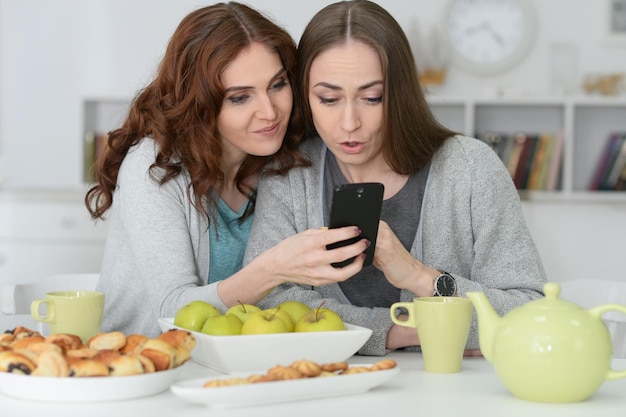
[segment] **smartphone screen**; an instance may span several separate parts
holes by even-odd
[[[328,245],[326,249],[331,249],[352,244],[363,238],[368,239],[371,244],[365,251],[366,256],[364,266],[370,265],[373,261],[375,247],[383,199],[384,187],[382,183],[354,183],[345,184],[335,187],[331,206],[329,228],[336,228],[348,226],[359,226],[362,235],[346,240]],[[341,262],[331,264],[335,267],[343,267],[353,262],[354,257]]]

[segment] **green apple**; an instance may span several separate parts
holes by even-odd
[[[220,315],[221,314],[219,310],[211,304],[202,300],[196,300],[189,302],[187,305],[193,306],[194,308],[198,308],[202,310],[206,311],[209,317],[214,316]]]
[[[231,307],[226,311],[225,315],[232,314],[236,316],[244,323],[251,314],[256,312],[261,311],[261,308],[255,305],[251,304],[246,304],[239,302],[240,303]]]
[[[305,314],[295,325],[294,332],[312,332],[345,330],[345,325],[339,315],[335,312],[329,309],[320,307],[317,308]]]
[[[312,309],[309,306],[301,302],[297,301],[287,301],[280,304],[279,306],[281,310],[286,312],[291,318],[293,323],[297,323],[300,318]]]
[[[240,335],[243,323],[235,314],[226,314],[217,316],[209,317],[205,322],[201,330],[202,333],[215,336],[234,335]]]
[[[243,324],[241,331],[241,335],[259,334],[282,333],[287,333],[291,331],[285,323],[284,319],[280,318],[278,313],[280,310],[273,309],[269,310],[264,310],[256,312],[249,316]]]
[[[206,320],[210,317],[221,315],[218,309],[209,303],[199,300],[194,300],[180,308],[177,312],[174,319],[174,325],[193,331],[201,331],[202,328]]]
[[[279,306],[274,308],[268,309],[265,311],[273,312],[277,315],[276,316],[284,322],[288,330],[288,332],[293,332],[295,324],[293,320],[291,319],[290,315]]]

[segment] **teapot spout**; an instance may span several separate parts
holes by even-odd
[[[483,292],[468,292],[466,294],[473,304],[477,315],[479,340],[481,352],[484,357],[490,362],[492,361],[493,346],[494,336],[502,319],[497,313],[486,296]]]

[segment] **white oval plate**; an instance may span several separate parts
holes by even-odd
[[[202,387],[205,383],[213,378],[198,378],[176,382],[171,387],[171,391],[177,396],[193,403],[202,404],[212,408],[226,408],[243,407],[280,402],[297,401],[325,397],[363,393],[390,380],[398,374],[400,368],[396,367],[388,370],[374,371],[356,374],[282,381],[266,382],[223,387],[208,388]],[[359,364],[358,366],[372,366]],[[244,374],[240,376],[248,376]]]
[[[61,402],[95,402],[121,400],[150,396],[168,390],[183,366],[171,370],[155,372],[148,374],[128,376],[86,377],[64,377],[60,378],[22,375],[0,372],[0,393],[9,396],[22,399]]]

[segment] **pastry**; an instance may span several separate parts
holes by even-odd
[[[322,373],[322,369],[320,365],[315,362],[308,360],[298,360],[291,364],[291,367],[297,370],[302,374],[307,377],[314,377],[318,376]]]
[[[77,349],[69,350],[66,352],[66,356],[76,358],[83,358],[81,359],[93,358],[98,352],[98,350],[91,348],[85,347],[84,347]]]
[[[181,346],[175,348],[174,363],[174,367],[176,367],[180,366],[186,362],[190,359],[191,359],[191,354],[189,350]]]
[[[39,360],[40,355],[45,352],[55,352],[61,354],[62,352],[60,347],[54,344],[43,341],[38,342],[34,341],[36,342],[29,343],[26,347],[22,348],[14,348],[13,351],[27,356],[30,360],[38,366]]]
[[[5,351],[0,353],[0,372],[4,372],[28,375],[34,370],[36,366],[34,362],[30,360],[26,355],[12,351]]]
[[[278,365],[268,370],[267,375],[271,377],[274,377],[279,380],[286,380],[301,379],[305,377],[301,372],[294,368],[290,367],[286,367],[281,365]]]
[[[76,358],[65,356],[69,369],[69,377],[81,377],[104,376],[108,376],[110,372],[108,367],[103,362],[92,359]]]
[[[386,370],[391,369],[397,366],[397,364],[394,360],[390,359],[384,359],[373,364],[370,368],[370,370],[374,371],[379,370]]]
[[[355,367],[351,367],[341,372],[340,371],[340,375],[346,375],[364,373],[369,371],[369,368],[365,366],[353,366]]]
[[[0,334],[0,346],[8,346],[13,342],[15,338],[13,334],[11,333],[4,333]]]
[[[235,385],[246,383],[259,383],[272,381],[302,379],[303,378],[312,378],[335,377],[342,375],[348,375],[364,373],[381,370],[391,369],[397,366],[396,361],[389,359],[382,360],[369,367],[362,365],[350,367],[347,362],[339,362],[319,364],[310,360],[302,359],[294,362],[289,366],[278,365],[269,369],[266,374],[251,374],[244,380],[240,378],[215,379],[207,381],[203,386],[208,388],[213,387],[219,387]]]
[[[121,355],[116,358],[112,359],[108,364],[110,376],[136,375],[144,373],[144,367],[142,363],[137,356]]]
[[[147,336],[140,334],[132,334],[127,336],[126,340],[126,344],[120,349],[121,352],[127,354],[132,353],[136,353],[140,351],[144,343],[148,340]]]
[[[172,329],[166,332],[160,334],[158,338],[167,342],[175,347],[182,347],[188,351],[192,351],[196,344],[196,341],[194,336],[191,332],[183,330],[177,329]]]
[[[15,350],[23,349],[27,348],[30,344],[44,342],[45,338],[39,335],[31,335],[17,338],[11,343],[10,347]]]
[[[233,377],[229,378],[216,379],[207,381],[204,385],[205,388],[218,387],[222,387],[248,384],[249,382],[245,379],[237,377]]]
[[[24,337],[35,336],[40,336],[42,335],[38,332],[34,330],[21,326],[16,326],[11,332],[15,339],[20,339]]]
[[[343,361],[341,362],[326,363],[321,365],[322,370],[328,372],[334,372],[347,370],[349,366],[347,362]]]
[[[94,349],[99,350],[111,349],[114,350],[120,350],[126,343],[126,337],[123,332],[116,331],[112,331],[114,332],[100,333],[91,337],[87,342],[87,346]]]
[[[156,372],[156,369],[154,363],[148,358],[140,354],[134,354],[134,355],[141,363],[143,367],[144,371],[144,373],[151,373]]]
[[[83,345],[82,341],[79,336],[71,334],[59,333],[55,333],[57,334],[52,334],[46,337],[45,340],[47,342],[53,343],[57,345],[61,348],[63,353],[66,353],[67,351],[81,348]]]
[[[176,349],[171,345],[165,341],[157,338],[152,338],[147,340],[141,349],[140,353],[149,359],[154,363],[156,371],[160,371],[174,368],[175,362]]]
[[[60,350],[48,350],[41,353],[38,358],[37,367],[32,371],[31,375],[36,376],[59,377],[65,377],[69,376],[69,367],[66,360]]]
[[[108,349],[100,350],[90,359],[93,359],[101,362],[110,367],[110,363],[114,360],[117,359],[123,355],[118,350]]]
[[[12,331],[2,334],[0,348],[0,372],[6,372],[41,376],[60,377],[117,376],[150,373],[174,368],[183,364],[191,358],[190,350],[195,346],[196,340],[191,332],[176,329],[157,338],[149,338],[140,334],[132,334],[127,337],[121,332],[99,333],[88,340],[84,345],[77,335],[57,333],[44,337],[40,334],[24,327],[16,327]]]
[[[252,374],[247,377],[246,380],[251,383],[276,381],[279,379],[275,376],[273,376],[265,374]]]

